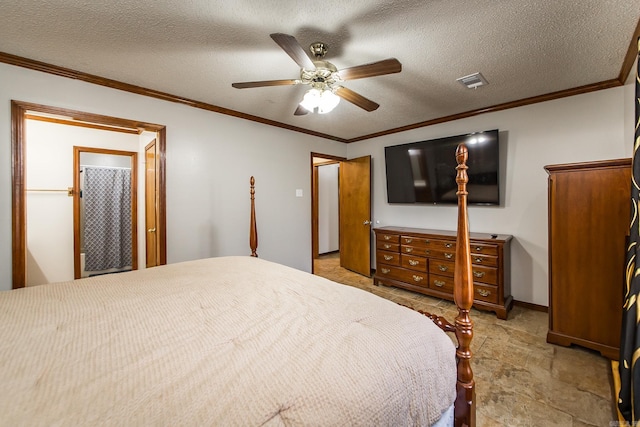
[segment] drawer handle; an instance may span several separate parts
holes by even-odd
[[[412,242],[412,238],[405,238],[405,243],[410,243]]]
[[[443,272],[446,272],[448,269],[448,267],[444,265],[439,264],[438,267],[439,270]]]
[[[483,247],[479,246],[478,246],[474,249],[478,252],[481,252],[483,249]]]
[[[421,263],[417,260],[410,260],[408,261],[411,266],[416,266],[420,264]]]
[[[413,275],[413,279],[415,282],[419,282],[423,280],[425,278],[421,277],[423,276]]]
[[[389,273],[390,271],[390,269],[385,268],[381,268],[382,273],[385,274]]]
[[[430,242],[430,240],[429,239],[425,239],[425,243],[429,244]]]
[[[383,236],[384,240],[391,240],[392,236],[388,235],[385,235]]]
[[[425,254],[429,255],[430,253],[430,249],[425,249]]]
[[[454,245],[451,243],[445,243],[444,247],[445,246],[446,248],[450,248]]]
[[[490,291],[482,289],[477,289],[477,292],[483,297],[488,297],[491,293]]]
[[[478,263],[482,263],[483,259],[480,257],[475,257],[474,260],[474,262]]]
[[[405,250],[405,252],[410,253],[413,251],[413,248],[409,247],[406,247]]]
[[[451,259],[453,256],[453,254],[451,253],[444,253],[444,257],[447,259]]]
[[[473,275],[477,278],[481,278],[485,276],[485,272],[481,271],[473,271]]]
[[[392,248],[391,247],[391,245],[389,244],[385,244],[382,246],[386,249]]]
[[[384,259],[388,261],[393,259],[393,256],[389,255],[384,255],[384,257],[383,255]]]
[[[438,287],[442,287],[446,284],[444,283],[446,282],[438,280],[434,280],[434,285]]]

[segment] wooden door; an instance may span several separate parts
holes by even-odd
[[[159,265],[159,256],[157,232],[157,179],[158,177],[156,172],[157,168],[156,141],[155,139],[145,147],[145,218],[146,240],[146,267],[149,268]]]
[[[339,212],[340,234],[340,266],[364,275],[370,277],[371,271],[371,155],[341,162],[339,173]]]

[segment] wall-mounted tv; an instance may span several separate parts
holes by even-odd
[[[385,155],[387,190],[387,199],[389,203],[411,204],[457,204],[456,165],[455,152],[459,143],[464,142],[468,149],[468,203],[476,205],[500,205],[500,195],[499,178],[500,174],[499,141],[498,129],[385,147]]]

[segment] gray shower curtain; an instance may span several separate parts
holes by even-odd
[[[85,271],[97,271],[115,268],[120,269],[132,265],[131,180],[131,173],[130,169],[93,167],[84,166],[84,187],[83,196],[85,211],[84,233],[85,253]]]

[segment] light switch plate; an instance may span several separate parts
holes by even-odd
[[[301,189],[296,189],[296,197],[303,197],[303,190]]]

